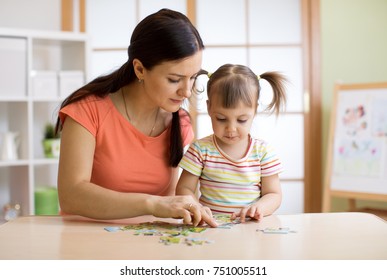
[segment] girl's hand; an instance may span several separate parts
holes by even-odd
[[[153,216],[163,218],[175,218],[179,219],[182,218],[185,224],[191,224],[195,226],[206,223],[212,227],[216,227],[217,225],[215,221],[209,208],[204,207],[197,202],[192,196],[188,195],[182,196],[167,196],[163,197],[157,196],[152,196],[148,203],[148,207],[149,211]]]
[[[263,211],[257,204],[253,204],[243,208],[238,212],[233,213],[231,216],[231,218],[232,220],[237,218],[238,217],[239,217],[241,222],[245,222],[246,218],[247,217],[260,221],[262,220],[264,216]]]
[[[281,203],[282,195],[279,178],[278,174],[262,177],[261,196],[258,201],[241,209],[240,211],[232,214],[231,218],[236,219],[234,218],[240,217],[241,222],[245,222],[246,217],[249,217],[258,221],[262,220],[264,216],[271,215],[279,207]]]

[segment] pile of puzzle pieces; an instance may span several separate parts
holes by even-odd
[[[179,244],[183,243],[189,246],[197,245],[210,244],[214,242],[205,238],[195,237],[190,236],[193,234],[201,233],[207,230],[210,227],[195,227],[187,225],[173,224],[157,221],[155,222],[150,222],[138,224],[122,226],[105,227],[104,229],[109,232],[128,231],[133,231],[134,235],[151,236],[160,236],[159,242],[168,245],[175,244]],[[218,228],[230,229],[232,227],[241,222],[238,220],[231,220],[229,215],[213,215],[218,224]]]

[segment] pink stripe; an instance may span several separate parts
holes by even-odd
[[[211,189],[214,188],[219,189],[236,190],[241,191],[239,190],[255,191],[259,191],[259,187],[256,185],[251,186],[251,188],[247,188],[233,187],[227,187],[223,185],[224,186],[208,185],[202,185],[202,187]],[[256,187],[256,190],[253,188]]]

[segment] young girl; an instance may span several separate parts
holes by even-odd
[[[243,223],[247,217],[258,220],[267,215],[272,214],[281,204],[281,191],[278,173],[282,172],[282,164],[271,146],[264,140],[253,138],[249,132],[258,107],[258,103],[260,96],[260,87],[259,80],[264,79],[269,82],[273,90],[273,99],[266,109],[277,114],[286,101],[284,84],[287,80],[277,72],[267,72],[257,77],[247,66],[227,64],[222,66],[210,76],[207,86],[208,99],[207,104],[208,113],[211,118],[214,134],[193,142],[179,164],[183,171],[177,186],[176,194],[181,195],[190,195],[196,198],[195,191],[200,180],[200,195],[199,202],[214,213],[230,213],[233,220],[238,216]]]

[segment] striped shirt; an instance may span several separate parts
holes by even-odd
[[[217,145],[214,135],[210,135],[191,144],[180,163],[180,167],[194,175],[199,176],[200,188],[200,203],[205,206],[209,207],[214,213],[231,213],[235,212],[241,208],[257,201],[261,195],[261,177],[270,176],[282,172],[282,164],[271,146],[266,142],[259,139],[251,138],[250,145],[244,158],[238,160],[234,160],[227,156]]]

